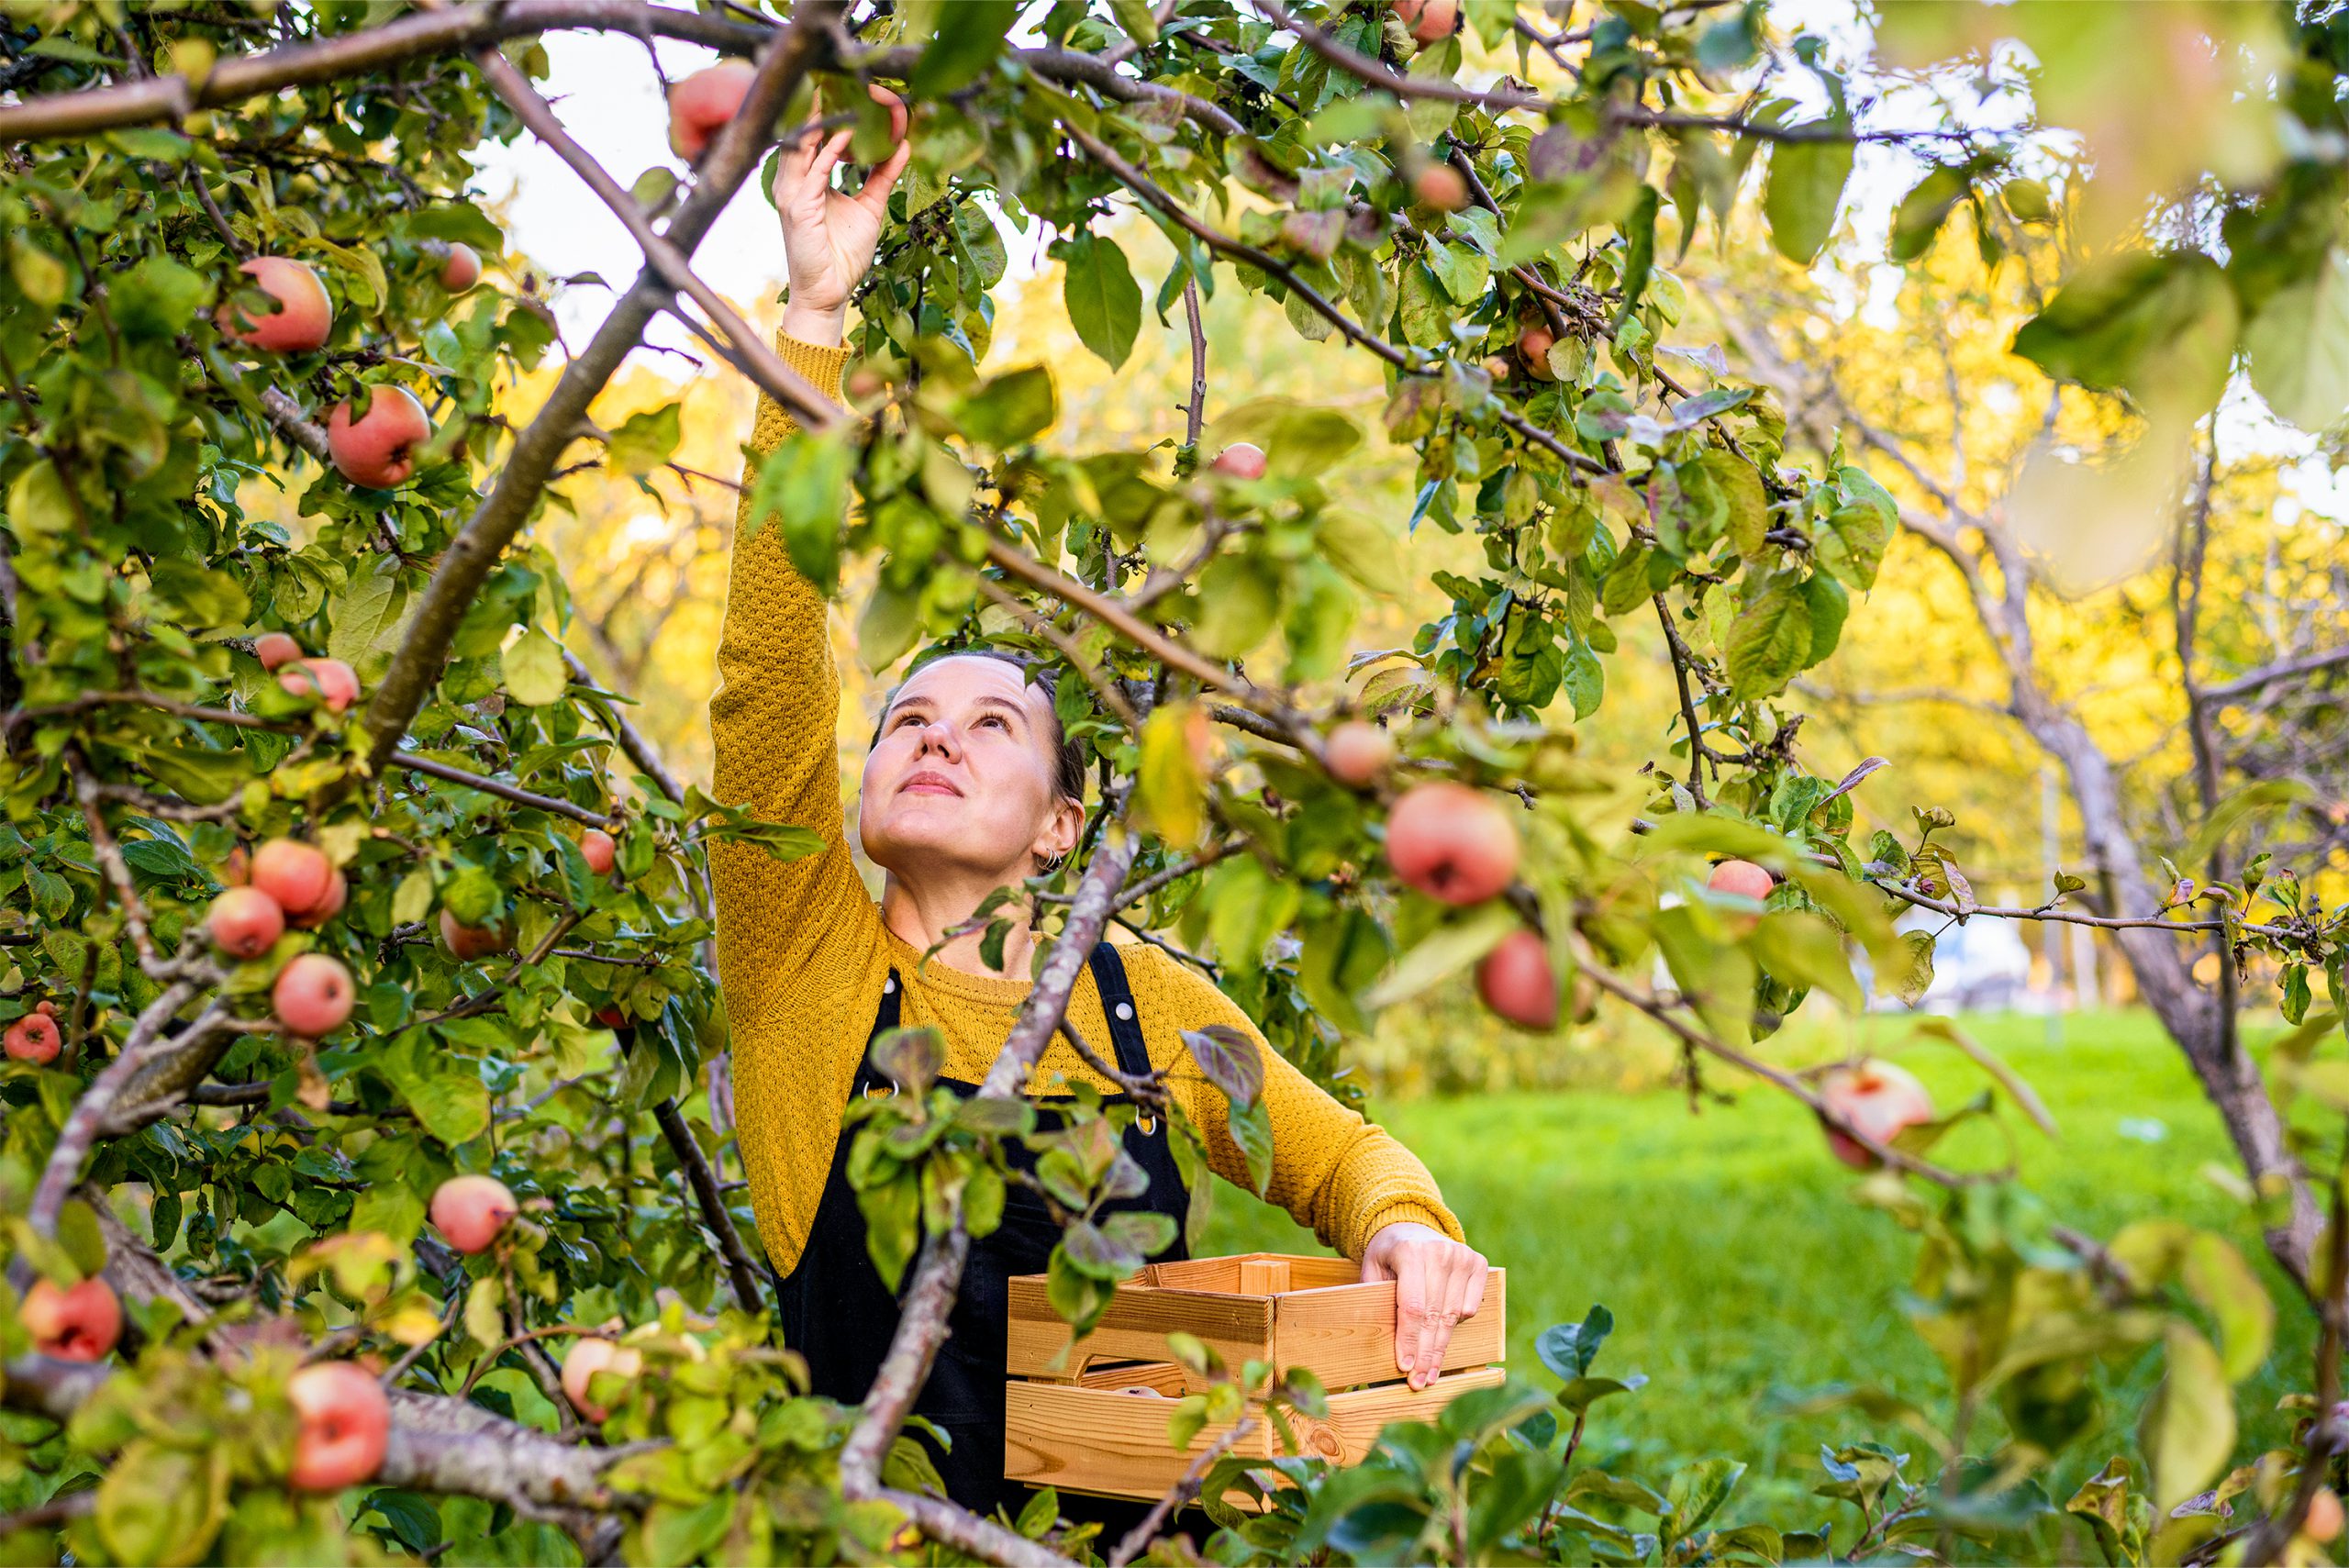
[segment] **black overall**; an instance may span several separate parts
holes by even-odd
[[[972,1246],[943,1347],[914,1409],[951,1435],[951,1451],[930,1450],[953,1501],[983,1515],[1004,1504],[1016,1518],[1027,1491],[1003,1480],[1008,1282],[1013,1275],[1043,1273],[1060,1234],[1040,1195],[1014,1184],[998,1229]],[[783,1342],[806,1356],[815,1393],[852,1405],[863,1400],[891,1343],[899,1318],[898,1303],[883,1285],[866,1251],[866,1226],[845,1173],[852,1137],[841,1135],[806,1248],[789,1278],[778,1280]],[[1149,1191],[1140,1198],[1105,1204],[1104,1210],[1136,1209],[1164,1213],[1182,1225],[1188,1201],[1162,1123],[1145,1114],[1126,1129],[1124,1148],[1150,1176]],[[1143,1074],[1151,1068],[1122,962],[1112,947],[1103,942],[1088,958],[1121,1073]],[[899,1026],[900,981],[893,970],[877,1011],[873,1035]],[[895,1092],[866,1060],[859,1068],[852,1094]],[[1034,1156],[1016,1146],[1008,1152],[1015,1168],[1032,1168]],[[1154,1262],[1186,1256],[1179,1228],[1175,1242]],[[944,1084],[967,1097],[977,1085],[942,1079]],[[1057,1114],[1047,1110],[1039,1120],[1049,1129]]]

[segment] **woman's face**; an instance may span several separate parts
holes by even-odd
[[[863,768],[858,833],[868,857],[904,881],[948,871],[1007,884],[1034,873],[1031,857],[1064,854],[1074,846],[1083,823],[1083,808],[1055,791],[1057,727],[1044,688],[1028,683],[1020,668],[999,659],[952,655],[927,663],[898,688]]]

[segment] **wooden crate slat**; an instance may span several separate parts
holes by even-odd
[[[1174,1401],[1068,1385],[1013,1381],[1007,1386],[1006,1478],[1036,1486],[1052,1485],[1072,1492],[1143,1498],[1160,1497],[1181,1478],[1194,1457],[1229,1430],[1230,1423],[1207,1426],[1184,1451],[1172,1448],[1167,1429]],[[1305,1452],[1341,1463],[1357,1462],[1367,1454],[1380,1429],[1392,1420],[1431,1420],[1453,1397],[1501,1382],[1501,1368],[1482,1368],[1444,1377],[1419,1392],[1398,1384],[1331,1396],[1327,1420],[1293,1419]],[[1268,1422],[1261,1422],[1235,1451],[1252,1458],[1271,1458],[1278,1442]]]
[[[1057,1368],[1053,1363],[1069,1342],[1069,1329],[1050,1304],[1042,1276],[1015,1276],[1009,1283],[1007,1372],[1010,1377],[1074,1378],[1090,1361],[1165,1361],[1168,1334],[1176,1330],[1191,1333],[1214,1349],[1232,1369],[1271,1354],[1274,1298],[1121,1285],[1099,1326]]]
[[[1274,1360],[1279,1372],[1299,1364],[1312,1369],[1330,1390],[1399,1377],[1394,1360],[1395,1285],[1388,1282],[1295,1292],[1275,1297]],[[1442,1363],[1446,1373],[1501,1362],[1506,1342],[1506,1271],[1492,1270],[1482,1307],[1475,1317],[1456,1324]]]

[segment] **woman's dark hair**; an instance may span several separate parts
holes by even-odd
[[[1026,681],[1043,689],[1052,711],[1052,743],[1055,757],[1055,789],[1060,795],[1081,805],[1085,795],[1085,764],[1081,746],[1068,736],[1061,723],[1056,707],[1059,667],[1020,652],[984,647],[935,647],[918,655],[907,677],[930,663],[947,657],[982,657],[1006,662],[1020,670]],[[881,727],[903,685],[902,682],[885,699],[868,750],[877,747],[883,733]]]

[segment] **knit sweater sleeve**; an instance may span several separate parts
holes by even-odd
[[[811,828],[826,841],[820,852],[781,863],[753,845],[718,845],[711,854],[722,969],[729,991],[739,995],[743,981],[759,971],[804,972],[857,911],[877,917],[851,857],[845,832],[835,740],[841,690],[828,633],[826,600],[792,565],[774,526],[749,528],[755,465],[746,468],[718,653],[721,684],[710,705],[716,798],[749,807],[758,817]],[[835,395],[846,351],[778,339],[785,359],[828,394]],[[762,395],[751,444],[763,459],[799,428],[776,403]]]
[[[1257,1044],[1265,1068],[1264,1095],[1273,1132],[1274,1156],[1266,1196],[1345,1257],[1359,1259],[1378,1229],[1406,1220],[1428,1225],[1459,1240],[1465,1236],[1423,1162],[1388,1133],[1336,1100],[1273,1049],[1243,1010],[1208,981],[1155,952],[1128,961],[1149,968],[1152,990],[1171,999],[1186,1030],[1220,1022],[1240,1029]],[[1244,1156],[1230,1134],[1227,1099],[1187,1060],[1168,1074],[1171,1088],[1206,1140],[1209,1164],[1218,1175],[1252,1191]]]
[[[879,916],[852,859],[845,830],[836,738],[841,693],[822,594],[790,563],[772,520],[754,533],[747,527],[757,462],[798,428],[776,403],[762,396],[752,434],[718,657],[721,684],[709,706],[717,800],[748,807],[758,818],[811,828],[824,840],[818,853],[780,862],[754,844],[714,843],[710,855],[718,963],[736,1060],[739,1115],[753,1203],[770,1243],[786,1267],[798,1251],[852,1074],[863,1029],[819,1031],[818,1022],[849,1015],[879,941]],[[835,396],[846,351],[778,337],[778,352],[827,395]]]

